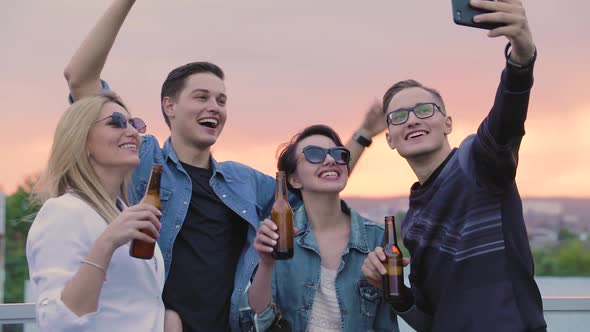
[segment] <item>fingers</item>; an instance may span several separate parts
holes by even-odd
[[[143,211],[145,210],[150,211],[155,215],[161,218],[162,212],[155,207],[151,205],[143,203],[126,208],[123,212],[124,212],[129,210],[134,212],[137,211]]]
[[[410,264],[410,259],[408,258],[403,258],[402,261],[402,263],[404,267]]]
[[[274,231],[278,228],[271,220],[265,219],[260,225],[259,229],[256,236],[254,243],[255,250],[260,253],[273,253],[273,247],[277,244],[278,234]]]
[[[500,24],[501,26],[488,32],[488,36],[492,38],[503,36],[507,37],[512,45],[511,59],[515,62],[522,64],[527,63],[534,55],[535,47],[529,27],[525,9],[521,0],[505,0],[491,1],[473,0],[469,3],[474,7],[491,12],[478,15],[473,18],[476,23]]]
[[[386,129],[386,123],[383,117],[382,104],[378,99],[375,99],[369,107],[367,111],[362,125],[358,132],[364,136],[369,137],[373,137]]]
[[[130,220],[143,220],[151,222],[158,231],[159,231],[161,227],[161,223],[159,219],[161,215],[160,211],[154,207],[146,204],[140,204],[124,210],[119,217],[123,220],[121,221]]]
[[[377,115],[381,116],[383,112],[382,107],[382,102],[377,99],[375,99],[371,105],[369,109],[369,113],[374,114],[372,115]]]
[[[132,232],[131,237],[133,239],[144,241],[149,243],[153,243],[157,240],[153,237],[137,229]]]
[[[382,276],[386,274],[387,272],[381,261],[379,257],[380,253],[377,253],[377,249],[381,250],[381,254],[383,254],[381,248],[377,247],[375,251],[369,253],[362,266],[361,270],[367,279],[373,286],[377,287],[381,287]]]
[[[500,12],[498,11],[506,12],[510,12],[518,8],[518,7],[522,8],[521,3],[519,6],[519,1],[498,1],[476,0],[471,0],[470,5],[475,8],[493,12]]]

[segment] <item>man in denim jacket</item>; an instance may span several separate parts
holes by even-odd
[[[252,247],[259,221],[267,217],[274,199],[275,180],[245,165],[235,162],[218,162],[211,156],[211,148],[221,133],[227,117],[225,104],[227,98],[222,70],[213,63],[195,62],[174,69],[168,76],[162,87],[161,101],[162,113],[172,133],[161,148],[154,136],[143,136],[140,151],[141,163],[133,175],[134,187],[130,190],[135,203],[143,196],[152,165],[156,163],[164,165],[161,183],[162,227],[158,241],[164,257],[167,278],[163,296],[165,305],[179,314],[185,331],[236,331],[249,324],[249,318],[239,316],[239,300],[258,261],[258,257]],[[71,102],[109,88],[106,82],[100,80],[100,74],[118,32],[135,0],[114,0],[110,7],[78,49],[64,72],[71,91]],[[347,146],[352,152],[351,168],[372,137],[386,128],[379,105],[374,105],[369,111],[363,125]]]

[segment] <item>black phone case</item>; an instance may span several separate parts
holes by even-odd
[[[468,0],[452,0],[453,18],[455,23],[459,25],[467,26],[472,27],[483,29],[491,30],[496,28],[502,26],[502,24],[476,23],[472,20],[474,16],[488,12],[489,11],[485,11],[471,7]]]

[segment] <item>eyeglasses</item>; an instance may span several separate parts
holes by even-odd
[[[118,112],[113,112],[113,114],[109,116],[99,120],[94,123],[97,123],[106,120],[110,118],[111,122],[110,124],[122,129],[127,128],[127,122],[140,133],[146,133],[146,126],[145,122],[141,119],[136,117],[136,118],[127,119],[122,113]]]
[[[409,116],[410,111],[419,119],[425,119],[433,116],[436,110],[440,111],[444,116],[444,113],[438,105],[434,103],[421,103],[412,108],[403,108],[395,110],[390,112],[386,115],[388,124],[393,125],[399,125],[403,124],[408,121]]]
[[[343,165],[347,165],[350,160],[350,151],[343,147],[334,147],[329,149],[317,146],[311,145],[305,147],[302,151],[305,158],[309,163],[316,164],[322,163],[325,159],[328,154],[333,158],[336,164]]]

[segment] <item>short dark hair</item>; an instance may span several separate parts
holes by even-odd
[[[164,97],[172,97],[175,101],[185,86],[186,80],[190,75],[201,73],[210,73],[216,76],[222,80],[224,80],[224,74],[221,68],[212,63],[206,62],[192,62],[176,68],[171,71],[168,75],[162,86],[161,93],[161,104],[162,104]],[[170,121],[164,110],[163,105],[161,105],[162,113],[167,124],[170,128]]]
[[[304,139],[311,136],[318,135],[324,136],[330,139],[338,146],[344,146],[339,136],[331,127],[324,125],[313,125],[306,128],[292,137],[290,141],[279,146],[278,151],[278,158],[277,167],[279,171],[285,171],[287,178],[295,172],[297,165],[297,158],[298,156],[296,152],[297,145]],[[287,180],[288,189],[301,199],[301,194],[300,190],[292,187]]]
[[[443,111],[444,114],[446,114],[446,110],[443,99],[439,92],[432,88],[428,87],[417,81],[412,79],[408,79],[396,83],[389,88],[384,95],[383,100],[383,112],[387,114],[387,109],[390,103],[394,96],[403,90],[410,88],[420,88],[432,94],[433,96],[441,105],[439,105]]]

